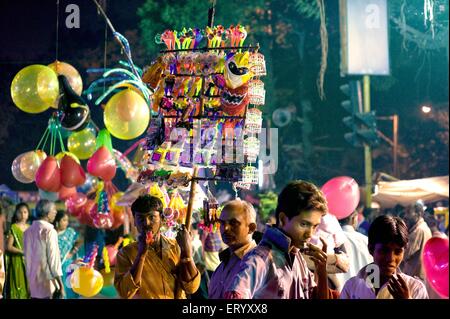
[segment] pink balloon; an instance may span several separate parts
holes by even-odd
[[[61,185],[61,187],[59,191],[59,199],[61,200],[65,200],[69,198],[71,196],[75,195],[77,191],[76,192],[76,187],[66,187],[63,185]]]
[[[358,185],[354,179],[350,177],[343,176],[333,178],[324,184],[321,190],[324,194],[327,200],[329,213],[335,215],[337,219],[342,219],[348,217],[356,208],[359,202],[360,198],[360,194]]]
[[[112,265],[113,267],[116,263],[116,258],[118,251],[114,246],[115,245],[108,245],[106,247],[108,254],[111,267]]]
[[[67,210],[74,216],[77,217],[81,212],[81,208],[86,204],[87,200],[88,200],[86,195],[82,193],[77,193],[68,197],[65,202]]]
[[[449,298],[449,239],[433,237],[426,242],[422,256],[426,278],[433,289],[443,298]]]
[[[116,173],[116,166],[115,159],[106,147],[102,146],[96,151],[88,161],[87,166],[88,173],[94,176],[102,178],[105,181],[109,181],[113,179]]]

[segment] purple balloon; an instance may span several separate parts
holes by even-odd
[[[448,267],[449,263],[449,239],[443,238],[433,237],[426,242],[422,256],[426,278],[431,286],[442,298],[449,298],[449,271]]]
[[[342,176],[333,178],[327,182],[323,185],[322,190],[327,200],[329,213],[335,215],[337,219],[342,219],[347,217],[355,210],[358,205],[360,198],[359,186],[353,178],[345,176]]]

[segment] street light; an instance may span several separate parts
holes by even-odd
[[[422,112],[426,114],[430,113],[432,109],[431,107],[427,105],[425,105],[421,106],[421,108]]]

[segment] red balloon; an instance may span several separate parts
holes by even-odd
[[[88,173],[94,176],[102,178],[105,181],[109,181],[113,179],[116,173],[116,166],[115,159],[106,147],[102,146],[96,151],[88,161],[87,166]]]
[[[115,247],[114,245],[107,245],[106,247],[108,254],[109,258],[110,266],[115,266],[116,262],[116,258],[118,251]]]
[[[57,159],[52,156],[48,156],[42,163],[38,169],[36,173],[36,177],[35,179],[37,187],[45,191],[50,192],[58,192],[61,186],[61,174]]]
[[[353,178],[345,176],[340,176],[332,179],[325,183],[321,189],[327,200],[329,213],[335,215],[337,219],[342,219],[348,217],[356,208],[358,204],[360,199],[359,186]]]
[[[95,204],[95,202],[96,201],[88,199],[86,203],[80,210],[80,213],[78,217],[80,223],[88,225],[92,227],[94,227],[92,217],[90,216],[90,212],[92,208]]]
[[[425,271],[426,279],[433,289],[443,298],[449,298],[449,239],[434,237],[427,241],[424,247],[422,258]]]
[[[86,179],[86,175],[83,169],[72,157],[66,155],[62,158],[60,167],[61,171],[61,182],[64,186],[69,187],[73,187],[80,186],[84,184]]]
[[[113,223],[111,227],[111,229],[116,229],[122,225],[124,223],[125,219],[125,214],[123,210],[112,210],[112,215],[114,220]]]
[[[74,216],[77,217],[81,212],[82,207],[86,204],[87,200],[87,196],[85,194],[81,193],[77,193],[73,195],[72,195],[68,198],[67,198],[65,202],[67,210]]]
[[[61,200],[65,200],[71,196],[75,195],[77,192],[76,187],[69,187],[71,188],[66,187],[63,185],[61,185],[61,187],[59,191],[59,199]]]

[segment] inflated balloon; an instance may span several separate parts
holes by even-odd
[[[60,164],[61,176],[61,183],[66,187],[74,187],[83,185],[86,179],[85,173],[81,166],[71,157],[66,154],[62,159]]]
[[[109,181],[113,179],[116,173],[116,163],[114,158],[112,154],[108,150],[104,145],[95,152],[89,160],[87,164],[87,169],[90,174],[94,176],[102,178],[105,181]]]
[[[359,202],[360,198],[359,186],[353,178],[345,176],[341,176],[333,178],[323,185],[322,190],[327,200],[329,213],[335,215],[338,219],[342,219],[348,217],[356,208]]]
[[[88,199],[86,203],[79,209],[79,215],[77,216],[79,220],[80,223],[83,224],[90,225],[88,226],[94,227],[92,218],[90,214],[92,208],[95,204],[95,201],[93,200]]]
[[[22,160],[29,152],[21,154],[15,158],[11,166],[11,171],[15,179],[20,182],[23,183],[27,184],[28,183],[32,183],[34,180],[34,178],[24,176],[21,169],[21,164]]]
[[[133,90],[127,89],[115,94],[108,102],[104,111],[104,123],[109,132],[114,136],[120,139],[127,140],[133,139],[144,133],[149,123],[150,115],[149,108],[144,98]]]
[[[61,200],[65,200],[69,198],[69,197],[74,195],[77,193],[76,188],[77,187],[66,187],[63,185],[62,185],[59,191],[59,196],[57,197]]]
[[[87,127],[89,123],[90,119],[90,112],[89,108],[84,100],[72,90],[67,79],[64,75],[59,75],[58,78],[60,87],[60,91],[61,97],[59,101],[59,108],[60,114],[59,118],[62,127],[68,130],[73,131],[80,131]]]
[[[103,286],[103,278],[101,274],[93,268],[89,267],[78,267],[73,273],[70,277],[70,282],[73,290],[80,295],[86,297],[92,297],[98,294],[101,290]]]
[[[53,70],[59,75],[64,75],[67,79],[71,88],[72,88],[77,95],[81,95],[83,90],[83,83],[80,75],[78,71],[71,65],[67,63],[58,61],[55,61],[55,62],[47,66],[49,67]]]
[[[124,210],[112,210],[111,213],[113,217],[113,222],[111,226],[111,229],[116,229],[122,225],[124,225],[123,224],[125,220],[125,214]]]
[[[42,163],[43,161],[42,157],[41,157],[34,151],[29,151],[31,152],[23,153],[20,162],[20,171],[23,176],[27,179],[30,179],[34,181],[37,170]]]
[[[73,132],[69,137],[67,143],[68,149],[81,160],[89,159],[96,150],[96,138],[95,133],[91,128],[86,128],[78,132]]]
[[[107,245],[106,248],[108,253],[109,261],[110,265],[113,266],[116,264],[116,258],[118,251],[118,249],[114,246],[116,245]]]
[[[116,290],[114,285],[109,285],[111,286],[103,286],[102,291],[101,289],[100,294],[106,297],[113,298],[118,296],[117,290]]]
[[[45,191],[50,192],[58,192],[61,186],[61,175],[59,167],[58,162],[55,157],[49,155],[43,162],[40,166],[36,173],[36,177],[35,179],[37,187]]]
[[[65,152],[60,152],[54,156],[57,160],[59,164],[60,163],[64,156],[68,156],[72,158],[76,163],[80,164],[80,162],[77,156],[74,154],[70,152],[64,151]]]
[[[76,217],[81,213],[80,209],[85,205],[87,201],[87,197],[85,194],[81,193],[75,193],[67,198],[65,202],[66,207],[69,213]]]
[[[98,182],[98,178],[89,174],[86,174],[86,180],[84,184],[78,187],[77,186],[77,191],[81,193],[88,193],[97,187]]]
[[[56,192],[47,192],[41,189],[39,189],[39,195],[40,199],[45,199],[53,202],[58,200],[58,197],[60,195]]]
[[[120,198],[124,195],[124,192],[117,192],[111,196],[110,203],[111,210],[117,210],[122,211],[126,208],[122,206],[117,206],[117,203]]]
[[[425,271],[426,279],[433,289],[443,298],[449,298],[449,238],[443,238],[433,237],[427,241],[424,247],[422,258]]]
[[[51,106],[55,104],[59,94],[59,85],[57,77],[54,71],[49,67],[42,65],[31,65],[19,71],[12,81],[11,88],[11,94],[13,101],[18,108],[27,113],[40,113],[46,110]]]

